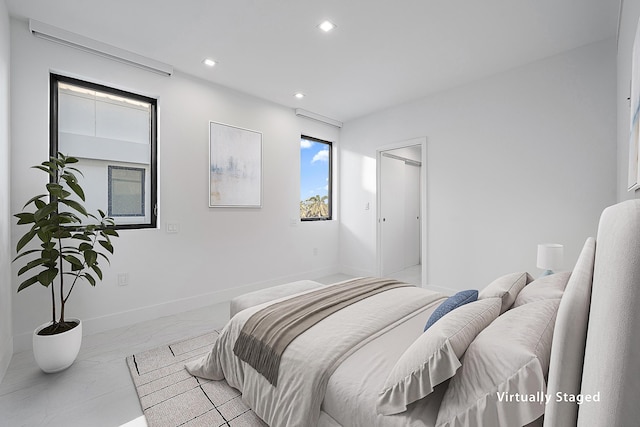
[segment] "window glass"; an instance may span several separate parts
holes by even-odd
[[[108,166],[108,182],[109,186],[108,191],[108,215],[112,217],[129,216],[143,216],[145,212],[145,169],[139,168]]]
[[[300,216],[301,220],[329,220],[332,216],[332,184],[331,180],[332,160],[332,146],[331,142],[320,140],[312,137],[302,136],[300,144]]]

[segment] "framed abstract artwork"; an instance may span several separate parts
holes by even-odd
[[[634,191],[640,188],[640,93],[640,23],[636,29],[632,55],[632,67],[630,97],[630,123],[629,146],[628,191]]]
[[[210,121],[209,126],[209,207],[235,207],[258,208],[262,207],[262,133],[255,131]]]

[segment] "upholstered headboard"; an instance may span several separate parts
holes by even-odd
[[[597,237],[592,292],[582,379],[581,395],[597,396],[599,401],[585,402],[579,406],[577,426],[631,426],[640,423],[640,329],[640,200],[632,200],[617,204],[604,210],[600,220]]]

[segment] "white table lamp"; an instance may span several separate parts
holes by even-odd
[[[538,244],[537,257],[537,267],[544,270],[545,270],[540,277],[555,273],[554,270],[560,270],[563,259],[563,245],[548,243],[546,244]]]

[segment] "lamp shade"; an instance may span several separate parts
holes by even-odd
[[[563,261],[563,245],[559,244],[548,243],[544,244],[538,244],[537,257],[537,267],[546,270],[556,270],[560,269]]]

